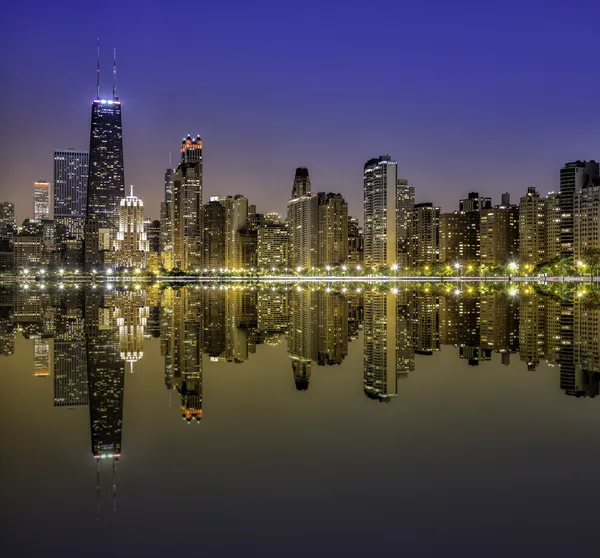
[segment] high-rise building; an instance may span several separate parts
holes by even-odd
[[[560,197],[558,193],[550,192],[545,200],[544,211],[545,235],[545,257],[546,261],[550,260],[560,255],[562,250],[561,239],[561,216]]]
[[[161,222],[158,220],[152,220],[147,217],[144,221],[144,228],[148,242],[150,252],[160,252],[161,228]]]
[[[390,155],[384,155],[377,158],[368,160],[364,166],[364,262],[366,266],[389,265],[397,264],[398,254],[398,214],[397,210],[398,194],[397,162],[391,160]]]
[[[520,198],[519,213],[519,233],[520,261],[524,264],[535,265],[546,260],[546,242],[545,199],[541,197],[535,187],[529,187],[526,195]]]
[[[440,224],[439,249],[440,253],[439,258],[439,262],[450,262],[459,259],[459,211],[455,211],[450,213],[444,213],[440,214]]]
[[[161,227],[160,240],[160,252],[166,253],[172,251],[172,224],[171,220],[172,212],[173,188],[173,169],[169,167],[166,170],[164,178],[164,200],[160,206],[160,223]]]
[[[35,220],[50,220],[50,187],[49,183],[41,179],[34,183],[34,199],[33,214]]]
[[[172,206],[170,212],[173,260],[173,266],[184,271],[191,270],[201,267],[202,259],[202,235],[203,231],[202,222],[203,172],[202,140],[198,135],[194,140],[190,135],[183,140],[181,147],[181,160],[173,175],[172,200]]]
[[[226,228],[226,210],[223,204],[216,200],[212,200],[203,207],[204,215],[203,219],[204,229],[204,238],[203,242],[204,254],[204,266],[209,269],[220,269],[225,267],[225,250]]]
[[[267,223],[258,229],[257,234],[257,264],[259,268],[265,268],[269,269],[273,268],[282,269],[288,266],[288,255],[289,241],[288,230],[285,224],[279,223]]]
[[[149,249],[149,245],[144,226],[144,208],[142,199],[133,195],[133,186],[131,186],[130,195],[120,200],[118,229],[116,237],[115,246],[116,251],[115,262],[119,267],[134,267],[138,268],[145,267],[145,256]]]
[[[364,245],[364,238],[362,229],[357,218],[352,217],[348,217],[348,259],[350,264],[359,265],[363,265]]]
[[[397,184],[397,206],[396,210],[397,224],[397,232],[398,252],[397,263],[402,269],[410,265],[409,246],[408,240],[409,236],[409,221],[411,212],[415,204],[415,190],[413,186],[409,186],[408,181],[404,179],[398,179]]]
[[[498,205],[492,208],[487,208],[480,210],[480,263],[493,267],[503,265],[507,260],[518,256],[519,215],[517,206],[509,205]]]
[[[583,188],[586,187],[600,184],[600,164],[592,160],[588,162],[582,161],[568,162],[560,171],[560,197],[561,219],[561,253],[566,256],[574,254],[574,205],[576,195],[581,193]]]
[[[16,227],[16,220],[15,215],[14,204],[10,202],[0,202],[0,237],[2,237],[14,234]]]
[[[311,196],[311,182],[306,168],[297,168],[295,174],[292,191],[292,196],[287,206],[287,218],[289,237],[289,261],[290,267],[308,268],[316,265],[317,257],[317,237],[316,232],[318,225],[318,210],[315,197]]]
[[[435,264],[439,258],[439,230],[440,208],[430,203],[420,203],[415,205],[410,214],[409,235],[409,252],[412,266],[421,266]]]
[[[317,193],[316,197],[317,213],[317,255],[316,266],[325,266],[340,265],[346,261],[348,256],[348,205],[341,194],[325,193]]]
[[[85,214],[86,210],[89,164],[89,151],[68,149],[66,150],[55,150],[54,155],[53,194],[54,219],[57,224],[65,226],[65,237],[82,241],[84,236]]]
[[[120,200],[125,197],[123,152],[123,140],[121,110],[121,102],[116,96],[116,92],[113,87],[113,99],[100,99],[98,86],[98,97],[92,102],[91,128],[89,156],[89,171],[86,206],[85,245],[85,264],[88,269],[104,264],[104,253],[111,250],[118,228]]]
[[[576,259],[585,259],[587,253],[591,250],[600,250],[600,185],[590,185],[583,188],[580,193],[575,194],[574,215],[574,255]]]

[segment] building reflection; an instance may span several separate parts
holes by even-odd
[[[575,289],[522,289],[518,294],[501,287],[461,288],[438,286],[357,288],[335,285],[218,285],[213,283],[183,287],[149,288],[42,288],[0,288],[0,358],[13,356],[17,334],[31,342],[34,377],[49,377],[53,385],[53,405],[58,408],[89,406],[92,451],[95,459],[118,459],[122,452],[123,404],[126,370],[133,371],[145,354],[145,344],[157,338],[164,361],[164,382],[170,400],[176,399],[184,422],[200,422],[203,417],[203,355],[211,368],[226,363],[242,364],[252,360],[259,345],[278,345],[285,339],[294,389],[306,392],[315,374],[327,374],[327,367],[345,364],[353,339],[363,349],[362,388],[367,398],[388,403],[404,390],[402,381],[442,350],[472,366],[485,366],[493,360],[508,366],[512,355],[519,355],[513,362],[532,372],[543,364],[557,368],[557,385],[567,396],[595,397],[600,391],[600,306],[593,292],[580,297]]]

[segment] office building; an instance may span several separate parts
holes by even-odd
[[[65,227],[64,237],[82,241],[84,236],[85,214],[86,210],[89,166],[89,151],[66,149],[66,150],[54,150],[53,199],[54,219],[57,224]]]
[[[49,183],[40,179],[40,180],[34,183],[34,199],[33,214],[35,220],[50,220],[50,187]]]

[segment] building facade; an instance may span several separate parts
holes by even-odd
[[[82,242],[84,235],[85,216],[86,210],[89,166],[89,151],[67,149],[67,150],[54,150],[53,191],[53,197],[54,219],[57,225],[63,225],[65,229],[65,236]]]
[[[202,234],[203,230],[202,221],[203,173],[202,139],[198,136],[194,139],[190,135],[181,143],[181,160],[173,175],[172,204],[170,215],[173,259],[173,267],[186,271],[201,267],[202,261]]]
[[[397,213],[396,209],[398,180],[397,173],[397,161],[392,161],[388,154],[371,159],[364,164],[364,262],[367,267],[386,265],[390,266],[397,263],[398,248],[397,243]]]
[[[34,201],[33,214],[35,220],[50,220],[50,187],[49,183],[43,180],[40,180],[34,183]]]
[[[560,171],[560,197],[561,219],[561,253],[566,256],[573,255],[574,249],[574,207],[576,195],[580,194],[585,186],[586,187],[600,184],[600,164],[592,160],[590,161],[577,161],[567,163]]]
[[[125,196],[123,152],[123,140],[121,110],[121,101],[113,97],[113,99],[95,99],[92,104],[88,181],[87,188],[85,232],[85,264],[88,269],[104,264],[104,253],[111,249],[118,227],[120,202]]]
[[[133,195],[133,186],[131,186],[130,195],[122,199],[120,203],[119,214],[119,223],[115,245],[116,252],[115,261],[116,265],[120,267],[128,267],[143,268],[146,264],[146,254],[149,250],[149,245],[144,225],[144,207],[142,199]]]

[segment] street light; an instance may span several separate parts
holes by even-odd
[[[457,272],[457,277],[459,274],[460,268],[463,266],[458,262],[457,261],[454,265],[455,268]]]
[[[515,270],[518,268],[518,264],[516,262],[512,261],[513,262],[510,262],[508,266],[509,270],[509,280],[511,277],[511,271],[514,275]]]

